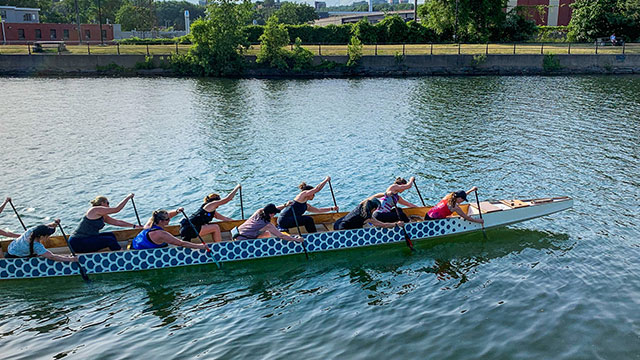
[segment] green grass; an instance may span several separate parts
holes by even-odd
[[[586,44],[547,43],[543,44],[515,44],[515,54],[569,54],[595,54],[597,48],[592,44]],[[404,55],[458,55],[458,44],[406,44],[404,48]],[[513,44],[482,44],[460,44],[460,53],[465,55],[494,54],[514,54],[514,48]],[[114,45],[101,46],[97,45],[91,45],[88,50],[86,45],[67,45],[67,51],[61,54],[89,54],[110,54],[114,55],[118,53],[118,47]],[[363,55],[387,55],[392,56],[398,53],[403,53],[403,45],[363,45]],[[347,45],[302,45],[316,55],[347,55]],[[125,55],[147,55],[147,45],[119,45],[119,53]],[[176,53],[176,45],[148,45],[149,55],[167,55]],[[0,45],[0,54],[28,54],[28,45]],[[622,54],[623,47],[605,46],[607,47],[598,47],[598,54]],[[625,54],[640,54],[640,43],[631,43],[626,45]],[[259,51],[261,45],[252,45],[246,50],[245,54],[256,55]],[[178,45],[178,51],[185,54],[192,45]],[[45,55],[58,54],[54,51],[35,55]]]

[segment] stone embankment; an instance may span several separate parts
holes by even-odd
[[[388,77],[411,76],[452,75],[511,75],[626,74],[640,73],[640,55],[632,54],[626,55],[495,55],[436,55],[382,56],[363,56],[358,66],[351,68],[345,66],[347,60],[347,56],[316,56],[314,59],[315,69],[296,73],[286,72],[255,66],[255,56],[247,56],[249,66],[242,76],[262,78],[279,77]],[[153,56],[151,70],[143,55],[0,55],[0,75],[75,75],[86,76],[115,75],[128,76],[151,75],[175,76],[168,65],[169,56]]]

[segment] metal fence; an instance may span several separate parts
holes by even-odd
[[[619,46],[603,46],[596,43],[502,43],[480,44],[427,43],[429,44],[405,44],[363,45],[362,55],[384,56],[439,55],[486,55],[565,54],[640,54],[640,43],[630,43]],[[37,55],[45,54],[50,55],[133,55],[168,55],[186,53],[192,45],[175,43],[157,44],[122,44],[114,43],[102,45],[98,43],[77,45],[64,44],[64,47],[52,46],[48,47],[46,43],[42,43],[39,47],[31,43],[26,44],[18,44],[0,45],[0,55],[22,54]],[[302,46],[316,55],[330,56],[335,55],[347,55],[347,45],[323,44],[306,44]],[[260,50],[260,44],[254,44],[243,50],[245,54],[252,55],[258,54]],[[288,47],[293,50],[293,44]]]

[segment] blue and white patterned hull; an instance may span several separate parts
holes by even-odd
[[[211,255],[205,251],[182,248],[169,247],[149,250],[139,250],[96,253],[79,255],[79,260],[89,274],[120,272],[206,264],[214,262]],[[403,242],[404,238],[400,229],[365,228],[361,229],[316,233],[304,235],[308,253],[369,246],[399,242]],[[217,243],[209,245],[217,262],[226,262],[304,253],[301,243],[295,243],[273,238]],[[0,259],[0,279],[15,279],[79,275],[77,264],[51,261],[43,258],[29,258],[27,259]],[[522,221],[568,209],[573,206],[573,200],[566,199],[514,209],[487,213],[483,215],[486,228],[506,225],[512,223]],[[406,224],[406,231],[412,239],[426,239],[481,230],[481,225],[457,217],[444,219]]]

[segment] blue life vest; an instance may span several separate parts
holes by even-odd
[[[151,228],[145,229],[140,232],[132,241],[132,248],[138,250],[159,248],[169,246],[165,243],[159,245],[154,243],[148,236],[149,232],[159,230],[163,230],[162,228],[154,224]]]

